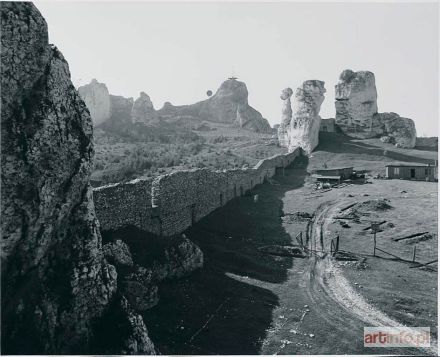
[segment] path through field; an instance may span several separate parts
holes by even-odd
[[[326,202],[318,207],[312,224],[309,245],[319,252],[310,256],[308,269],[303,276],[303,285],[313,305],[319,309],[320,315],[325,322],[341,332],[341,336],[353,329],[352,325],[361,326],[391,326],[395,327],[403,325],[389,317],[370,304],[355,290],[344,276],[329,253],[330,243],[326,237],[327,225],[339,211],[341,203],[337,204],[330,202]],[[398,353],[424,354],[437,355],[437,341],[431,341],[432,348],[416,350],[407,348],[399,351]],[[341,310],[348,315],[342,318]],[[363,353],[368,353],[366,348]]]

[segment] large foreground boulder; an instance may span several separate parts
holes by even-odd
[[[1,261],[1,349],[4,354],[73,354],[88,353],[93,334],[92,324],[104,313],[116,291],[117,275],[114,267],[107,263],[103,255],[99,225],[96,218],[89,180],[93,156],[92,123],[87,109],[71,82],[68,65],[60,52],[49,44],[46,22],[31,2],[2,2],[1,7],[1,105],[1,212],[2,216]],[[141,342],[137,346],[145,346],[146,352],[151,351],[145,326],[137,322],[136,335],[130,337],[130,346],[135,339]]]
[[[279,145],[287,147],[290,152],[300,146],[307,154],[311,153],[318,144],[319,140],[319,132],[321,120],[319,113],[321,105],[324,99],[324,94],[326,91],[324,87],[324,82],[316,80],[309,80],[304,82],[302,86],[295,91],[293,106],[293,114],[289,109],[290,103],[289,88],[283,91],[281,97],[283,101],[283,120],[278,131]],[[291,115],[290,123],[288,123],[289,117]]]

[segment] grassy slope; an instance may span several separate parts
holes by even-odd
[[[141,142],[131,142],[120,138],[110,137],[102,133],[95,138],[95,169],[92,175],[92,180],[101,180],[103,184],[113,182],[123,181],[139,177],[153,177],[157,175],[179,170],[208,167],[214,169],[242,168],[244,165],[253,166],[261,159],[277,154],[286,152],[285,148],[280,148],[269,134],[259,134],[244,130],[218,125],[213,130],[205,131],[194,131],[195,136],[189,140],[172,141],[168,143],[159,141]]]

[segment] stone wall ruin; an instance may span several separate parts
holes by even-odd
[[[94,189],[94,196],[95,208],[102,231],[113,230],[132,225],[147,232],[162,236],[170,236],[180,233],[216,209],[223,206],[229,201],[244,194],[268,178],[274,176],[277,168],[283,168],[289,166],[302,152],[302,148],[297,148],[293,152],[275,156],[262,160],[252,168],[244,169],[222,170],[196,169],[176,172],[151,179],[139,179],[128,182],[104,186]]]

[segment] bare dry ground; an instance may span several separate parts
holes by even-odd
[[[365,326],[388,325],[427,326],[431,328],[433,341],[437,340],[437,265],[429,269],[418,268],[411,262],[416,245],[416,261],[424,263],[437,258],[437,183],[396,180],[372,180],[371,184],[351,185],[326,191],[315,191],[309,172],[327,160],[333,166],[347,166],[355,160],[356,169],[368,169],[372,173],[384,173],[384,165],[389,162],[430,162],[436,154],[413,150],[406,152],[388,147],[385,157],[381,145],[365,151],[362,147],[365,143],[338,138],[327,142],[321,139],[321,145],[309,159],[301,158],[282,176],[277,176],[268,184],[260,185],[251,193],[259,195],[256,203],[251,195],[237,199],[207,217],[187,231],[187,236],[199,244],[205,255],[205,267],[184,280],[163,283],[160,287],[161,303],[144,315],[152,337],[161,352],[168,354],[392,354],[405,355],[437,354],[432,350],[369,348],[363,347],[363,330]],[[270,254],[258,248],[269,245],[296,245],[295,237],[301,231],[306,236],[307,226],[309,230],[308,244],[321,252],[306,259]],[[358,261],[336,261],[328,255],[331,238],[340,235],[340,249],[357,254]],[[377,235],[377,246],[403,260],[378,252],[376,257],[372,256],[373,236],[367,228],[372,221],[386,221]],[[411,233],[430,232],[426,236],[394,241]],[[358,204],[342,213],[356,219],[337,219],[342,215],[340,209],[354,203]],[[306,213],[316,216],[310,224]]]

